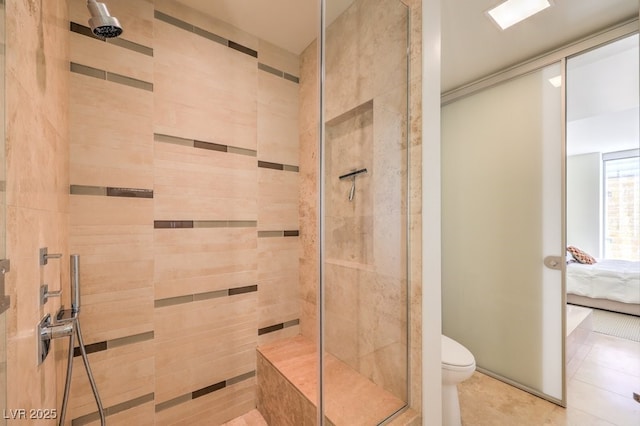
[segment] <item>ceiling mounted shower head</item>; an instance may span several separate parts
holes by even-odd
[[[87,0],[87,6],[91,15],[89,22],[90,27],[95,35],[102,38],[112,38],[120,36],[122,34],[123,30],[117,18],[110,16],[106,5],[95,0]]]

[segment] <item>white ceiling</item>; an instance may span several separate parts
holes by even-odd
[[[640,9],[640,0],[553,0],[553,6],[502,32],[484,13],[504,0],[442,0],[442,91],[446,92],[599,31],[613,25],[638,16]],[[318,17],[318,0],[175,0],[178,2],[228,23],[296,54],[300,53],[317,37]],[[569,153],[592,152],[603,139],[618,141],[620,146],[637,145],[638,137],[637,71],[635,71],[636,90],[626,90],[619,84],[612,90],[597,90],[591,94],[603,94],[607,100],[581,99],[568,106]],[[584,62],[594,62],[582,71],[576,71],[573,93],[587,93],[587,89],[604,88],[604,80],[595,86],[592,73],[616,69],[620,60],[635,55],[636,65],[639,51],[635,50],[616,57],[611,51],[604,55],[610,58],[599,61],[585,57]],[[327,21],[331,22],[351,4],[354,0],[327,0]],[[635,106],[629,104],[629,94],[635,94]],[[614,81],[622,82],[619,76]]]
[[[595,152],[611,152],[639,148],[640,141],[639,78],[639,57],[638,34],[569,59],[567,65],[567,155],[574,155]]]

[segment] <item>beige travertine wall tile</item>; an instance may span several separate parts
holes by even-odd
[[[6,141],[6,257],[11,259],[11,270],[6,277],[6,292],[11,299],[11,306],[6,315],[7,343],[7,398],[5,408],[57,408],[56,392],[59,387],[58,374],[63,363],[55,351],[38,367],[36,358],[37,347],[36,325],[46,313],[55,313],[62,301],[53,298],[44,306],[40,307],[39,294],[40,284],[50,283],[52,290],[67,286],[69,275],[64,262],[68,254],[68,190],[69,185],[67,136],[69,131],[68,112],[68,28],[66,24],[66,2],[9,2],[5,3],[6,16],[6,87],[5,99]],[[39,267],[38,252],[40,247],[49,247],[51,253],[63,253],[62,262],[53,261],[46,267]]]
[[[299,318],[299,289],[298,238],[292,237],[282,238],[258,238],[258,328],[270,326]]]
[[[285,79],[264,71],[258,71],[258,113],[257,126],[258,156],[260,160],[293,165],[297,165],[299,160],[298,147],[298,95],[299,85]]]
[[[153,57],[125,48],[110,43],[106,43],[98,39],[71,32],[70,37],[71,62],[122,75],[144,81],[149,82],[153,82]]]
[[[106,420],[109,426],[129,426],[133,424],[137,426],[151,426],[155,425],[154,420],[155,410],[155,406],[153,402],[149,402],[108,416]],[[87,424],[87,426],[100,426],[100,421],[98,420]]]
[[[155,132],[249,149],[256,150],[257,106],[256,99],[258,67],[255,58],[164,22],[155,20],[154,70]]]
[[[259,40],[258,46],[259,56],[259,62],[265,64],[294,76],[299,77],[300,65],[299,60],[299,56],[283,49],[273,44],[263,40]]]
[[[267,231],[270,230],[297,230],[299,227],[298,212],[299,192],[299,174],[294,172],[282,171],[263,168],[258,168],[258,229]]]
[[[164,425],[185,425],[183,426],[222,424],[255,408],[255,388],[256,382],[255,378],[251,378],[203,396],[155,413],[155,424],[159,426]]]
[[[251,285],[257,282],[257,247],[256,228],[198,228],[194,229],[154,229],[154,238],[155,270],[154,274],[155,298],[159,299],[226,289]]]
[[[266,420],[268,424],[278,425],[301,426],[310,426],[315,424],[316,409],[314,405],[301,394],[299,390],[283,377],[262,354],[258,351],[257,368],[257,408]]]
[[[149,250],[153,240],[152,226],[153,200],[114,197],[71,195],[71,250],[81,255],[81,283],[84,336],[87,343],[97,342],[153,330],[153,317],[152,254]]]
[[[110,14],[118,19],[124,30],[121,38],[149,47],[153,47],[153,28],[154,22],[153,18],[154,0],[138,0],[134,1],[126,0],[109,0],[107,6]],[[84,1],[69,1],[69,17],[70,21],[89,27],[88,20],[90,16]]]
[[[152,340],[137,343],[89,354],[89,361],[100,395],[103,407],[110,407],[152,393],[154,389],[154,346]],[[81,357],[77,356],[74,360],[69,409],[66,417],[70,420],[97,411],[96,404]]]
[[[257,180],[257,170],[255,157],[225,153],[164,143],[156,143],[154,165],[155,182],[154,203],[156,220],[257,220],[257,202],[256,198]]]
[[[71,73],[71,87],[70,94],[72,101],[70,109],[71,129],[71,144],[70,171],[72,184],[102,186],[127,187],[153,189],[153,146],[152,131],[153,93],[127,86],[74,73]]]
[[[217,35],[254,50],[259,50],[259,39],[254,36],[236,28],[229,24],[214,17],[207,16],[197,11],[172,0],[155,0],[155,8],[159,11]]]
[[[317,308],[316,299],[318,290],[319,272],[318,203],[319,199],[318,187],[319,152],[318,129],[318,95],[319,87],[317,65],[317,42],[313,41],[300,56],[299,131],[300,136],[299,161],[300,196],[299,207],[300,237],[300,326],[301,334],[314,342],[317,334],[316,315]]]
[[[256,310],[257,296],[255,292],[176,305],[155,309],[155,335],[156,355],[155,359],[156,379],[155,397],[157,404],[251,371],[255,370],[255,350],[257,338]]]

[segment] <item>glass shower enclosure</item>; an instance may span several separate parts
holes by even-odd
[[[320,221],[320,288],[321,406],[327,424],[379,424],[407,405],[409,384],[408,369],[408,159],[408,93],[409,7],[399,0],[355,0],[337,15],[346,2],[325,0],[321,68],[324,76],[321,80]]]

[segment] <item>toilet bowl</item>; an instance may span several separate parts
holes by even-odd
[[[463,381],[471,377],[476,367],[474,355],[460,343],[442,334],[442,410],[443,426],[461,426],[461,419],[459,401],[458,396],[457,385]]]

